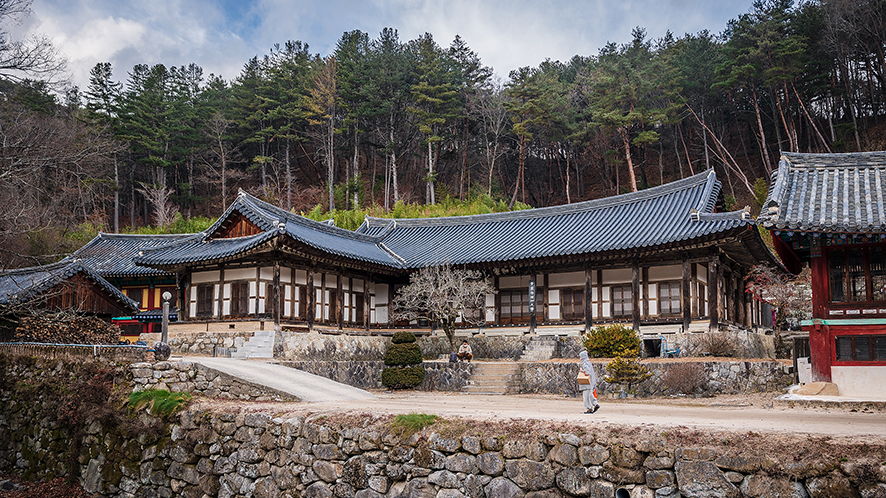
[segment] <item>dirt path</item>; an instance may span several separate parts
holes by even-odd
[[[271,410],[276,416],[341,413],[388,414],[421,413],[489,421],[536,420],[595,426],[600,429],[610,426],[627,426],[645,428],[678,428],[722,432],[749,433],[765,433],[773,435],[804,435],[834,438],[849,443],[883,444],[886,440],[886,416],[881,412],[861,412],[848,409],[829,409],[788,406],[773,402],[776,393],[694,399],[677,399],[659,398],[624,401],[601,399],[601,409],[594,415],[585,414],[580,398],[548,395],[470,395],[451,393],[408,391],[393,392],[375,391],[376,399],[311,403],[272,404],[252,407],[257,410]],[[228,404],[229,409],[245,409],[242,405],[238,408]]]

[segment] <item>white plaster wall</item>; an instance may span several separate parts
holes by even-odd
[[[522,288],[521,281],[521,277],[517,276],[509,276],[505,277],[500,277],[499,282],[499,288],[503,289],[507,289]],[[528,280],[527,282],[527,288],[528,286]]]
[[[262,267],[260,271],[260,278],[266,280],[273,280],[274,274],[274,268],[272,267]]]
[[[841,396],[862,396],[868,399],[874,398],[881,399],[886,399],[886,366],[831,366],[832,382],[837,385]]]
[[[603,303],[602,301],[603,309],[603,317],[607,318],[611,317],[611,308],[610,291],[609,287],[603,287]]]
[[[213,287],[213,294],[214,298],[213,303],[213,316],[218,316],[220,297],[221,289],[219,285],[215,284]]]
[[[305,270],[297,269],[295,271],[295,283],[299,285],[307,285],[307,273]]]
[[[586,280],[584,272],[569,272],[571,273],[551,274],[548,277],[548,283],[551,288],[560,287],[573,287],[584,286]],[[592,272],[593,278],[597,278],[595,272]]]
[[[355,291],[359,292],[363,292],[364,288],[364,284],[362,279],[353,279],[353,287]]]
[[[649,280],[651,281],[674,280],[682,280],[682,265],[671,265],[667,266],[650,267],[648,272]]]
[[[485,322],[494,322],[495,318],[495,294],[487,294],[485,297]]]
[[[256,275],[256,268],[240,268],[238,269],[226,269],[224,277],[225,277],[225,281],[244,280],[254,280]]]
[[[281,270],[280,279],[281,283],[290,283],[292,279],[291,278],[291,274],[292,270],[289,268],[281,268]]]
[[[708,280],[707,275],[707,268],[704,266],[700,265],[696,265],[697,267],[697,279],[702,282],[706,284]]]
[[[657,301],[658,293],[657,284],[651,283],[649,286],[649,298],[648,302],[650,315],[658,315],[658,305]]]
[[[196,301],[197,297],[197,291],[196,286],[190,286],[189,311],[190,309],[189,316],[191,317],[195,317],[197,312],[197,305]]]
[[[218,282],[220,275],[219,271],[207,271],[205,272],[196,272],[191,275],[191,283],[193,284],[211,282]]]
[[[631,283],[633,280],[632,273],[632,269],[626,268],[622,269],[603,270],[602,273],[603,284],[605,285]]]
[[[249,291],[250,295],[249,302],[249,313],[254,315],[256,308],[256,283],[253,281],[249,281]]]

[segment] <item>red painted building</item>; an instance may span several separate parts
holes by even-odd
[[[778,169],[773,175],[770,191],[757,222],[772,232],[776,249],[788,269],[798,273],[803,264],[810,264],[813,288],[812,318],[802,322],[802,329],[808,333],[813,380],[835,382],[843,395],[874,395],[886,397],[886,206],[886,151],[842,154],[813,154],[783,153]]]

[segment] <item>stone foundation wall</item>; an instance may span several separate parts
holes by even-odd
[[[185,392],[218,398],[257,401],[296,401],[295,397],[286,393],[238,379],[213,369],[195,363],[184,361],[140,363],[132,364],[130,368],[133,378],[133,389],[137,391],[152,389],[161,389],[173,392]]]
[[[346,426],[328,422],[325,416],[313,417],[274,418],[264,413],[237,414],[188,411],[181,414],[159,435],[125,433],[118,427],[104,427],[98,420],[88,424],[75,477],[90,494],[118,497],[181,497],[427,498],[543,498],[628,496],[637,498],[718,497],[808,497],[881,496],[886,490],[886,469],[881,460],[859,461],[822,455],[805,455],[799,460],[778,458],[761,448],[755,455],[735,455],[725,446],[673,445],[660,436],[632,442],[607,431],[537,433],[520,437],[490,437],[474,431],[448,436],[426,431],[401,437],[385,422],[365,424],[365,419]],[[0,419],[0,472],[27,472],[35,479],[66,475],[66,465],[54,456],[69,443],[63,431],[44,426],[25,409]]]
[[[759,362],[741,361],[693,362],[702,372],[706,382],[696,393],[700,395],[731,394],[777,390],[790,385],[793,376],[786,372],[784,363],[771,361]],[[579,395],[576,379],[579,367],[578,362],[519,362],[521,370],[517,393]],[[381,388],[380,377],[384,362],[314,361],[284,362],[280,364],[363,389]],[[621,386],[607,383],[604,378],[607,374],[605,369],[606,363],[594,363],[598,381],[598,394],[612,396],[628,395],[637,397],[672,394],[663,380],[666,370],[677,362],[665,363],[642,363],[652,375],[644,382],[631,388],[629,393]],[[419,390],[461,391],[470,379],[477,363],[452,363],[435,361],[422,363],[426,370],[425,380]]]

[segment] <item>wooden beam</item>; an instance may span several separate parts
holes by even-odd
[[[588,268],[585,271],[586,282],[585,280],[584,304],[585,324],[585,331],[589,332],[593,325],[591,295],[592,297],[592,269]],[[563,306],[563,298],[561,294],[560,301],[560,306],[561,318],[562,320]]]
[[[370,324],[371,312],[370,307],[371,303],[370,298],[369,275],[366,275],[363,280],[364,284],[364,303],[363,324],[366,331],[369,332],[370,328]]]
[[[344,302],[343,295],[343,278],[339,272],[336,277],[337,292],[336,297],[336,311],[338,323],[338,329],[341,330],[343,329],[344,316],[343,303]]]
[[[641,270],[642,280],[642,284],[641,284],[643,300],[642,317],[645,320],[649,319],[649,267],[644,266]]]
[[[307,270],[307,299],[306,306],[307,304],[306,314],[309,331],[312,331],[315,319],[315,310],[316,306],[315,301],[314,276],[314,268],[312,267]]]
[[[691,306],[692,307],[690,295],[691,294],[692,272],[691,268],[693,265],[689,263],[688,259],[684,259],[682,265],[681,305],[681,309],[683,317],[683,331],[688,333],[691,320],[692,312]]]
[[[631,295],[632,308],[633,328],[635,332],[639,332],[641,316],[641,311],[639,308],[640,276],[640,268],[638,263],[634,262],[632,269],[632,297]]]
[[[224,312],[223,308],[224,300],[224,265],[220,263],[219,268],[219,283],[218,306],[218,319],[223,321]]]
[[[280,332],[281,301],[280,284],[280,268],[279,261],[275,261],[272,288],[272,294],[273,304],[272,308],[274,323],[274,328],[275,332]]]
[[[719,330],[720,309],[719,288],[720,277],[719,274],[719,255],[712,255],[708,265],[708,293],[709,331],[715,331]]]

